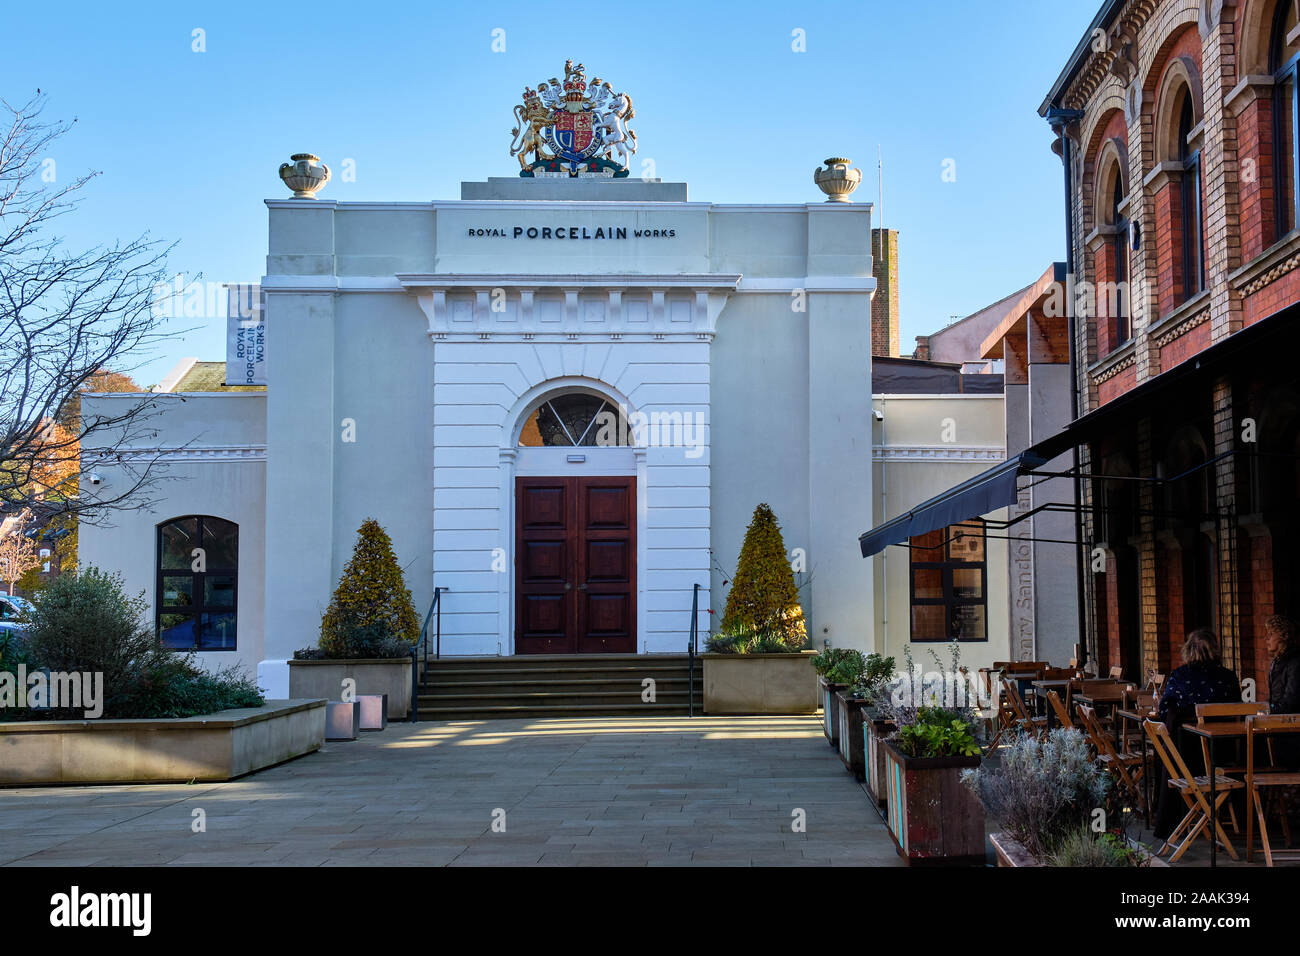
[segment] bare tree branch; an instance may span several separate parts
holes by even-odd
[[[161,476],[155,462],[124,461],[111,496],[92,494],[83,486],[81,457],[88,452],[98,461],[112,460],[117,449],[153,444],[158,434],[149,421],[159,408],[153,396],[143,392],[136,401],[111,403],[112,413],[82,414],[80,399],[107,370],[127,372],[169,336],[157,299],[168,294],[166,260],[171,248],[147,236],[81,251],[69,251],[61,238],[47,231],[52,221],[76,208],[78,192],[98,174],[91,172],[57,187],[43,176],[43,161],[54,143],[73,123],[41,121],[45,98],[39,94],[17,108],[0,99],[0,121],[9,127],[0,133],[0,507],[40,500],[45,516],[71,513],[101,520],[109,511],[149,507],[149,493]]]

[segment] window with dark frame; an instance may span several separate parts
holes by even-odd
[[[1274,79],[1273,96],[1273,154],[1274,195],[1276,224],[1274,242],[1297,226],[1297,201],[1295,185],[1300,179],[1300,153],[1296,151],[1297,135],[1300,131],[1300,87],[1297,83],[1297,66],[1300,61],[1300,42],[1288,43],[1288,37],[1297,26],[1295,4],[1281,0],[1276,5],[1271,35],[1269,67]]]
[[[1127,285],[1129,280],[1129,224],[1121,210],[1124,199],[1123,179],[1117,165],[1115,173],[1112,201],[1112,222],[1116,230],[1112,239],[1115,267],[1116,293],[1108,300],[1114,302],[1114,329],[1113,348],[1120,348],[1132,338],[1131,318],[1129,306]]]
[[[912,642],[988,641],[987,614],[987,576],[984,521],[976,519],[911,538],[910,563],[911,637]]]
[[[159,525],[157,543],[156,632],[161,643],[172,650],[232,651],[237,649],[238,529],[237,523],[210,516],[185,516]]]
[[[1188,300],[1204,288],[1204,270],[1200,151],[1192,149],[1188,141],[1195,124],[1194,108],[1190,89],[1184,89],[1178,128],[1178,160],[1183,169],[1180,201],[1182,225],[1183,297]]]

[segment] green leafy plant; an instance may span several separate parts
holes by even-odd
[[[1047,865],[1061,867],[1150,867],[1151,856],[1145,849],[1133,845],[1120,834],[1113,832],[1094,833],[1087,823],[1073,828],[1059,841],[1043,860]]]
[[[728,654],[798,653],[798,648],[792,647],[786,642],[782,635],[770,629],[751,628],[744,625],[737,625],[730,630],[709,636],[706,642],[706,651],[711,653]]]
[[[872,707],[885,719],[902,728],[917,722],[919,712],[926,708],[944,707],[949,710],[972,728],[980,728],[983,724],[977,700],[973,700],[963,691],[968,669],[961,664],[959,644],[955,640],[948,645],[950,659],[946,664],[932,648],[927,648],[937,670],[928,676],[943,679],[942,691],[927,684],[927,676],[913,660],[910,646],[905,645],[903,651],[905,667],[894,679],[877,682],[868,692]]]
[[[1065,836],[1089,822],[1095,808],[1106,808],[1110,785],[1109,777],[1091,760],[1085,736],[1075,729],[1055,728],[1044,741],[1025,733],[1017,734],[1001,752],[997,765],[986,764],[963,773],[963,781],[975,794],[989,815],[1039,860],[1048,856]]]
[[[893,680],[896,668],[895,660],[892,656],[887,658],[874,652],[866,656],[863,668],[854,683],[854,693],[861,697],[873,697],[879,689],[884,687]]]
[[[355,659],[359,656],[399,656],[410,653],[410,646],[419,639],[420,623],[388,535],[374,519],[367,518],[360,527],[352,556],[344,569],[329,606],[322,618],[319,645],[322,657],[333,659]],[[404,642],[407,646],[395,655],[373,653],[385,649],[393,641]]]
[[[21,660],[30,668],[47,668],[54,672],[103,674],[103,714],[104,718],[149,718],[194,716],[231,708],[261,706],[264,701],[253,680],[234,667],[210,673],[197,665],[193,653],[172,652],[160,644],[152,626],[146,622],[148,603],[142,593],[133,598],[125,593],[121,576],[89,567],[56,576],[28,618],[23,654],[4,652],[0,667],[13,672]],[[0,710],[0,719],[51,719],[83,716],[80,709]]]
[[[849,649],[839,648],[827,648],[811,658],[813,666],[818,675],[825,677],[832,668],[849,653]]]
[[[922,707],[914,723],[900,728],[897,737],[899,749],[908,756],[920,758],[931,758],[957,756],[978,756],[981,750],[971,731],[971,725],[956,712],[936,707]]]
[[[807,642],[806,626],[793,573],[776,516],[766,503],[761,503],[755,510],[743,542],[734,579],[728,594],[720,629],[721,634],[732,634],[742,629],[776,634],[790,650],[801,650]]]
[[[848,648],[827,673],[826,677],[830,681],[838,684],[853,685],[857,683],[866,666],[866,661],[861,652]]]

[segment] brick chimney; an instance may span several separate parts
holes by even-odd
[[[872,229],[873,274],[877,282],[877,287],[872,303],[872,356],[899,357],[898,238],[898,231],[889,229]]]

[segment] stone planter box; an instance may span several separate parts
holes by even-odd
[[[836,714],[839,726],[838,741],[838,749],[842,762],[858,781],[865,780],[865,742],[863,732],[864,710],[868,703],[866,699],[852,697],[849,691],[841,691],[836,694]]]
[[[1008,833],[993,833],[988,837],[997,855],[997,867],[1041,867],[1045,865],[1032,856],[1027,849]],[[1169,864],[1148,851],[1148,866],[1166,868]]]
[[[818,693],[823,716],[822,720],[823,730],[829,744],[833,747],[838,747],[839,724],[836,718],[836,707],[835,696],[839,691],[847,689],[848,685],[833,682],[819,675],[818,679]]]
[[[911,758],[901,753],[892,743],[885,741],[887,796],[887,825],[899,853],[911,865],[923,863],[942,863],[954,865],[983,865],[985,861],[984,810],[976,797],[960,780],[961,771],[979,766],[980,757]]]
[[[719,715],[791,715],[816,713],[819,703],[816,673],[811,664],[815,652],[807,651],[794,654],[703,654],[704,713]]]
[[[316,751],[323,743],[325,728],[325,700],[273,700],[258,708],[233,709],[191,718],[32,721],[0,722],[0,786],[19,785],[204,782],[229,780]]]
[[[887,772],[884,741],[897,730],[896,725],[889,721],[876,718],[869,718],[863,720],[864,754],[867,789],[880,807],[885,807],[887,800]]]
[[[333,701],[342,700],[343,681],[348,678],[355,680],[355,695],[388,695],[388,720],[409,720],[412,701],[412,661],[408,658],[392,659],[324,660],[289,660],[290,676],[290,696],[294,698],[322,698]]]

